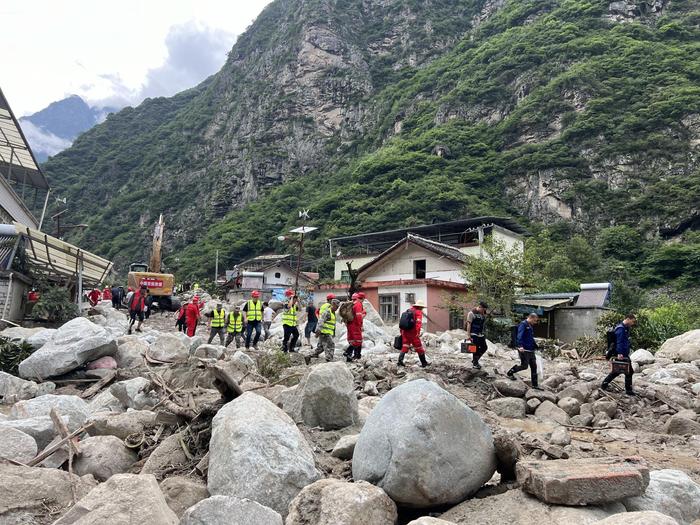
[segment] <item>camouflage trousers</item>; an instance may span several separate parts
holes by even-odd
[[[332,336],[328,334],[320,334],[318,341],[318,345],[312,355],[314,357],[318,357],[320,354],[325,352],[325,357],[326,361],[333,361],[334,357],[335,348],[335,344]]]

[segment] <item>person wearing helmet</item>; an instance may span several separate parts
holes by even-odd
[[[299,336],[297,315],[298,307],[298,298],[291,289],[284,293],[289,299],[285,309],[282,315],[282,322],[284,334],[282,352],[296,352],[296,346]]]
[[[191,302],[187,306],[185,314],[186,316],[186,323],[187,335],[192,338],[196,332],[197,325],[201,316],[201,311],[199,305],[199,297],[195,295]]]
[[[336,329],[336,312],[340,305],[340,300],[333,298],[330,302],[328,308],[325,308],[320,318],[316,333],[319,342],[317,348],[309,357],[307,364],[310,362],[310,357],[317,357],[325,352],[325,358],[328,363],[334,360],[335,345],[333,338],[334,338]]]
[[[405,312],[402,314],[399,325],[402,341],[402,347],[397,366],[405,366],[404,361],[406,355],[411,347],[415,351],[419,358],[421,367],[429,366],[425,356],[425,351],[420,338],[420,335],[423,322],[423,310],[426,306],[423,301],[418,300]]]
[[[367,311],[364,310],[363,301],[366,295],[362,292],[352,294],[353,306],[353,320],[347,323],[347,333],[348,347],[344,353],[347,362],[360,359],[363,339],[363,321]]]
[[[252,341],[253,346],[256,350],[262,331],[263,305],[260,299],[260,293],[257,289],[251,292],[251,298],[247,301],[243,307],[244,323],[246,326],[246,333],[245,348],[249,350]],[[256,336],[252,339],[253,330],[255,330]]]
[[[128,327],[128,334],[131,334],[132,327],[138,317],[138,324],[136,328],[136,332],[141,332],[141,327],[144,320],[144,316],[146,307],[145,302],[148,295],[148,290],[145,284],[142,284],[138,291],[134,292],[128,305],[130,317],[130,321]]]
[[[326,297],[327,301],[320,306],[319,311],[319,316],[323,315],[324,311],[331,306],[332,300],[336,298],[335,294],[331,293],[328,293]]]

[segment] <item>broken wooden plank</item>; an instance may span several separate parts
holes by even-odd
[[[110,370],[108,374],[106,375],[96,383],[84,391],[80,396],[83,399],[91,397],[112,381],[113,381],[118,373],[114,370]]]
[[[62,447],[68,441],[84,432],[94,424],[90,422],[85,424],[70,434],[53,445],[47,448],[33,459],[27,463],[27,466],[34,466],[40,463],[45,459],[50,456]]]
[[[69,432],[58,411],[53,407],[50,412],[50,416],[57,431],[62,438],[68,438]],[[68,442],[70,448],[75,455],[80,455],[81,452],[79,446],[73,439],[69,439]]]

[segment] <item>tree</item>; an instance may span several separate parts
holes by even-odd
[[[481,256],[469,256],[462,273],[463,277],[476,292],[479,300],[486,301],[492,310],[499,310],[509,316],[515,297],[530,288],[526,280],[524,260],[522,251],[517,248],[509,248],[504,242],[488,237],[482,246],[483,252]]]

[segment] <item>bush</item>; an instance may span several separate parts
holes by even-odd
[[[259,372],[262,376],[271,381],[275,381],[279,379],[281,372],[286,368],[291,367],[291,360],[288,354],[278,351],[272,354],[267,354],[260,356],[257,360],[257,364]]]
[[[19,363],[28,357],[33,352],[33,348],[31,346],[24,342],[17,344],[5,338],[0,337],[0,370],[7,373],[17,376]]]
[[[32,310],[32,315],[35,320],[44,320],[55,323],[64,323],[78,316],[79,312],[78,306],[70,300],[67,290],[63,287],[51,285],[41,286],[41,293],[40,298]]]
[[[700,327],[700,306],[695,304],[683,304],[675,302],[670,302],[654,308],[646,308],[637,313],[637,325],[631,330],[630,337],[632,350],[643,348],[655,353],[666,340],[696,328]],[[598,330],[600,339],[605,345],[606,331],[620,322],[624,319],[624,314],[616,311],[609,311],[598,320]]]

